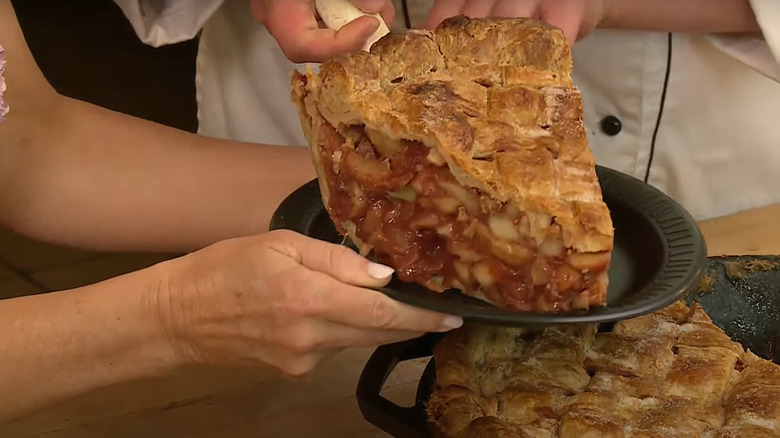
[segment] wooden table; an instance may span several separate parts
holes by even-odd
[[[135,437],[254,437],[376,437],[387,436],[362,419],[354,395],[357,380],[371,349],[356,349],[339,354],[305,381],[293,381],[280,377],[272,370],[230,370],[207,368],[195,368],[182,370],[164,379],[153,379],[120,385],[91,393],[0,428],[0,437],[38,437],[57,438],[110,437],[114,438]],[[780,254],[780,204],[702,223],[701,228],[706,238],[710,255]],[[385,396],[398,403],[411,404],[419,375],[427,359],[405,362],[389,379]]]

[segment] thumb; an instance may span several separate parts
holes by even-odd
[[[281,251],[293,258],[300,264],[310,270],[326,274],[340,282],[363,287],[381,287],[388,283],[394,271],[391,267],[371,262],[346,246],[338,245],[311,238],[295,233],[289,233],[290,237],[285,237],[288,251]]]
[[[371,16],[362,16],[346,24],[336,31],[334,41],[336,44],[342,48],[342,52],[346,53],[361,50],[369,39],[379,28],[381,24],[379,20]]]

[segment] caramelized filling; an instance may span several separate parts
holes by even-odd
[[[556,311],[584,308],[601,303],[606,292],[602,283],[595,280],[604,274],[609,263],[609,254],[577,254],[563,247],[560,228],[552,218],[543,214],[523,213],[510,203],[500,204],[477,189],[463,187],[454,179],[442,156],[421,143],[403,140],[394,141],[358,126],[346,128],[343,136],[322,118],[321,153],[330,193],[329,212],[342,233],[346,234],[343,223],[355,223],[357,237],[373,248],[374,257],[395,268],[401,280],[420,283],[435,291],[456,288],[500,306],[517,310]],[[546,229],[542,242],[531,236],[531,227]]]

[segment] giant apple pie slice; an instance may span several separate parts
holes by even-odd
[[[584,308],[605,303],[613,236],[610,214],[603,200],[583,126],[581,96],[571,81],[571,57],[565,37],[558,29],[529,19],[472,19],[457,17],[447,20],[434,31],[415,31],[383,37],[369,51],[350,54],[325,62],[318,73],[293,74],[292,91],[313,156],[325,205],[339,232],[348,235],[364,255],[371,254],[395,268],[401,280],[417,282],[437,291],[454,288],[509,309],[550,312]]]
[[[439,438],[501,437],[510,438],[760,438],[780,437],[780,366],[747,352],[714,324],[698,304],[690,307],[678,302],[661,311],[616,323],[610,331],[599,331],[595,325],[570,325],[541,328],[506,328],[483,326],[464,327],[448,335],[435,348],[436,383],[428,408],[429,418]]]

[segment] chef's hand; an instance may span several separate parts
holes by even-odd
[[[291,376],[307,375],[324,358],[346,347],[368,347],[414,338],[428,332],[449,331],[463,323],[460,318],[408,306],[368,288],[386,285],[393,271],[388,267],[371,263],[347,247],[326,243],[287,230],[225,241],[178,259],[157,266],[166,270],[166,279],[154,300],[159,319],[179,358],[186,363],[204,363],[233,366],[268,364]]]
[[[362,49],[367,40],[377,29],[380,23],[374,17],[362,17],[353,21],[336,31],[325,28],[320,28],[317,20],[314,0],[250,0],[250,8],[256,20],[264,24],[275,39],[287,58],[296,63],[309,62],[320,62],[337,55]],[[350,0],[356,7],[367,13],[379,13],[388,25],[394,21],[394,8],[391,0]]]
[[[435,0],[426,23],[426,28],[434,28],[445,19],[457,15],[462,14],[471,18],[494,17],[529,17],[542,20],[561,29],[568,39],[572,43],[590,34],[604,18],[606,0]]]

